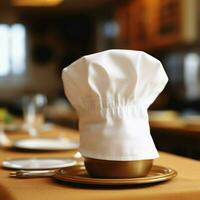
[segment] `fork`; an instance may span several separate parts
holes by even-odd
[[[38,177],[36,178],[41,177],[50,177],[54,175],[55,171],[56,170],[16,170],[18,171],[14,171],[10,172],[10,177],[25,178],[34,178]]]

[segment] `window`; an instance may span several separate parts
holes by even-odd
[[[0,76],[5,76],[11,74],[17,74],[19,75],[24,73],[26,68],[26,31],[24,25],[20,24],[6,25],[8,24],[0,24]]]
[[[184,80],[186,92],[186,96],[188,100],[192,100],[199,99],[200,97],[200,92],[199,88],[200,84],[199,74],[200,68],[200,61],[199,56],[198,54],[194,52],[195,53],[190,53],[186,54],[184,61]]]

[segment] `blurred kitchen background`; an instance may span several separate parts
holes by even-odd
[[[152,135],[158,149],[169,152],[193,158],[200,159],[200,0],[194,0],[71,0],[0,0],[0,120],[6,123],[13,123],[13,119],[22,117],[22,100],[25,95],[42,94],[48,98],[48,103],[44,111],[46,121],[77,129],[78,119],[76,113],[65,99],[61,78],[62,69],[83,55],[113,48],[143,50],[161,60],[169,78],[169,83],[164,91],[150,108],[150,122]]]

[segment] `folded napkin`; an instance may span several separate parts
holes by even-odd
[[[123,161],[134,160],[153,159],[159,156],[150,134],[147,110],[149,106],[163,89],[168,80],[167,76],[160,62],[153,57],[141,51],[125,50],[119,50],[109,50],[82,57],[63,70],[62,77],[64,85],[65,93],[71,103],[77,111],[79,116],[80,144],[80,151],[82,155],[86,157],[107,160],[112,160]]]

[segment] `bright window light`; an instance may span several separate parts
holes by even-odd
[[[26,64],[25,61],[25,51],[26,47],[25,42],[25,28],[24,26],[19,24],[14,24],[16,25],[11,26],[10,32],[11,36],[11,66],[13,74],[23,74],[25,71]]]
[[[184,78],[186,90],[186,97],[190,100],[197,99],[200,95],[199,87],[200,85],[199,76],[199,72],[200,62],[199,57],[197,53],[189,53],[185,56],[184,63]]]
[[[10,53],[9,50],[10,50],[9,47],[10,40],[9,35],[9,26],[7,25],[2,24],[1,26],[0,24],[0,76],[4,76],[9,74],[10,70],[10,61],[9,56],[10,58],[9,53]]]
[[[26,69],[26,32],[25,27],[21,24],[16,24],[10,25],[4,24],[0,24],[0,76],[5,76],[12,73],[17,75],[18,74],[19,75],[24,73]]]

